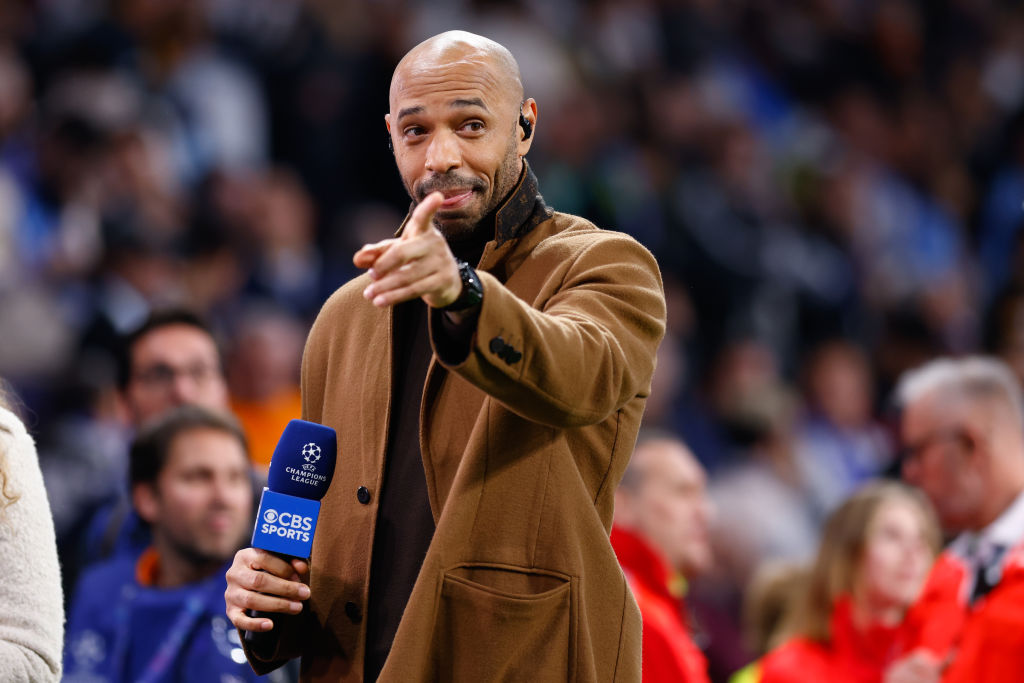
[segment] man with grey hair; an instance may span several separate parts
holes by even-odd
[[[1024,420],[1020,387],[1011,371],[1003,362],[982,356],[959,359],[939,359],[906,373],[896,389],[901,410],[900,431],[903,477],[924,491],[933,503],[945,532],[956,537],[937,562],[921,597],[907,616],[909,638],[905,656],[888,669],[886,683],[905,683],[922,681],[1007,683],[1020,680],[1024,667]]]

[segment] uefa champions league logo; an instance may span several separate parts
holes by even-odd
[[[321,448],[315,443],[311,442],[305,444],[302,448],[301,454],[306,462],[302,467],[305,470],[311,472],[316,469],[315,465],[319,460],[321,456]]]

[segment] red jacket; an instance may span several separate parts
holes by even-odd
[[[758,666],[760,683],[803,683],[807,681],[826,681],[830,683],[879,683],[885,670],[897,653],[902,632],[901,627],[872,626],[865,630],[858,629],[853,622],[851,602],[847,597],[837,602],[830,621],[831,639],[828,643],[821,643],[804,637],[794,638],[764,656]]]
[[[1024,678],[1024,543],[1010,550],[1004,561],[1001,580],[989,593],[969,606],[966,599],[971,581],[970,569],[962,558],[948,550],[942,553],[932,570],[921,597],[909,613],[907,621],[911,630],[905,653],[920,647],[929,650],[949,664],[942,678],[943,683],[1020,683]]]
[[[642,641],[642,677],[644,682],[708,683],[706,658],[692,641],[684,614],[683,601],[671,588],[673,574],[663,561],[645,541],[630,532],[614,526],[611,533],[611,542],[641,612],[643,628]]]

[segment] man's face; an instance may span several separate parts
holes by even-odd
[[[520,157],[531,141],[522,142],[518,123],[520,102],[516,100],[500,70],[484,55],[470,53],[451,60],[420,59],[399,67],[391,86],[391,110],[386,120],[393,143],[397,165],[407,191],[416,203],[434,191],[441,191],[446,197],[435,217],[435,224],[449,239],[470,233],[478,222],[501,202],[516,184],[522,166]]]
[[[194,404],[222,412],[227,409],[228,393],[215,343],[206,332],[188,324],[173,324],[158,328],[137,340],[131,351],[131,373],[125,393],[129,411],[135,424],[140,425],[182,404]]]
[[[251,525],[253,499],[248,458],[239,440],[229,432],[203,427],[182,431],[172,441],[166,463],[149,495],[137,496],[136,501],[141,515],[153,526],[154,534],[165,550],[197,564],[219,564],[227,561],[244,543]]]
[[[900,423],[900,436],[903,454],[902,465],[903,478],[909,483],[921,489],[933,504],[941,525],[946,532],[955,533],[971,528],[973,519],[984,499],[984,488],[976,467],[977,458],[971,451],[979,446],[966,427],[969,416],[965,409],[932,394],[926,394],[904,408]]]
[[[629,527],[653,545],[672,567],[691,579],[708,570],[712,562],[712,556],[708,530],[710,518],[710,505],[706,490],[706,476],[699,464],[686,448],[677,442],[667,441],[649,441],[639,447],[632,457],[642,459],[636,463],[641,466],[643,478],[638,489],[620,500],[628,507]]]

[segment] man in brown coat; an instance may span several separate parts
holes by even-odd
[[[338,430],[339,466],[321,511],[311,562],[285,562],[256,549],[241,550],[228,574],[227,613],[238,629],[277,632],[272,647],[247,653],[255,670],[264,673],[299,655],[306,681],[640,681],[640,616],[608,541],[614,492],[633,447],[665,323],[664,295],[656,262],[636,240],[547,208],[524,157],[532,143],[538,106],[524,95],[515,59],[503,46],[471,33],[450,32],[428,39],[405,56],[393,75],[387,126],[399,170],[415,206],[395,238],[361,248],[353,260],[368,272],[339,289],[326,303],[309,336],[302,366],[304,417]],[[272,620],[246,617],[247,608],[281,613]]]

